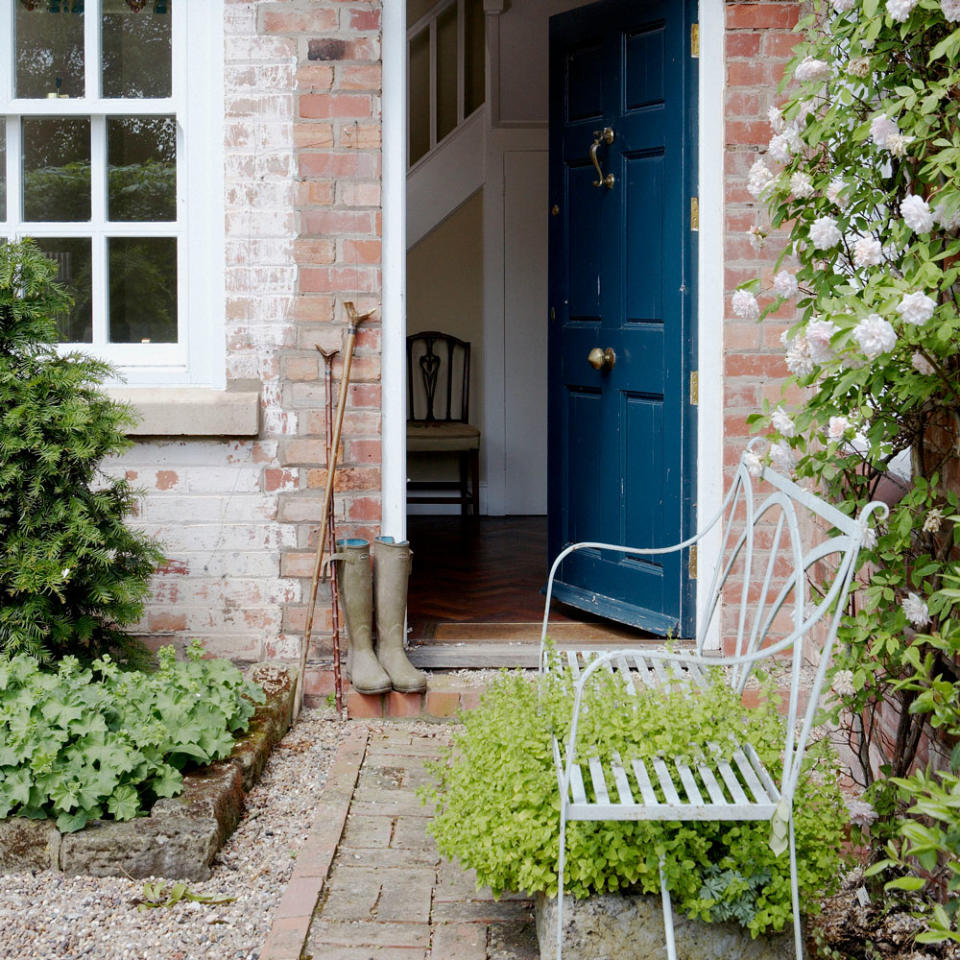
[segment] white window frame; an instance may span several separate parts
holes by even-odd
[[[170,0],[172,23],[172,95],[164,99],[100,98],[100,0],[87,0],[84,13],[85,97],[66,99],[15,99],[15,0],[0,0],[0,114],[6,117],[6,210],[0,233],[6,240],[27,237],[90,237],[94,248],[92,260],[93,344],[64,344],[64,350],[83,350],[110,362],[129,385],[191,385],[221,388],[225,387],[224,285],[224,69],[223,0]],[[91,118],[91,171],[106,170],[106,124],[108,116],[175,115],[177,130],[177,221],[164,222],[106,222],[105,180],[95,175],[91,179],[91,220],[87,222],[26,222],[21,219],[21,118],[68,117]],[[178,342],[170,344],[112,344],[107,342],[106,246],[108,237],[177,237]]]

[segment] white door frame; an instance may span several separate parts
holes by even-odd
[[[699,382],[697,514],[701,523],[713,516],[721,503],[723,487],[723,352],[724,278],[723,256],[724,192],[723,188],[725,63],[724,56],[725,0],[700,0],[699,123],[698,150],[700,217],[698,281],[698,360]],[[383,290],[382,295],[382,533],[403,539],[406,531],[405,371],[406,147],[407,100],[406,81],[406,0],[384,0],[382,11]],[[719,551],[720,533],[718,529],[701,544],[701,569],[710,570]],[[719,647],[718,626],[709,645]],[[698,612],[701,586],[709,586],[698,581]]]

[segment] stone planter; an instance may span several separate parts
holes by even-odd
[[[605,894],[578,900],[566,895],[564,902],[564,925],[563,960],[664,960],[666,954],[662,907],[660,896],[625,894]],[[752,939],[745,929],[734,923],[710,924],[675,915],[675,931],[678,960],[793,960],[793,929],[778,937]],[[538,893],[535,903],[536,924],[541,960],[554,960],[556,939],[556,899]]]
[[[182,794],[156,802],[149,816],[127,821],[94,821],[81,831],[61,835],[52,820],[30,820],[16,817],[0,821],[0,874],[49,869],[71,875],[148,877],[159,876],[183,880],[204,880],[210,878],[212,859],[240,820],[245,794],[258,779],[271,749],[290,727],[296,683],[296,667],[267,663],[253,666],[248,675],[263,686],[268,700],[259,706],[245,734],[238,739],[230,757],[184,776]]]

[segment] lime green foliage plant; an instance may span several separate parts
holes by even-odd
[[[156,544],[124,523],[135,505],[135,495],[126,480],[103,472],[102,461],[130,446],[124,431],[134,420],[128,407],[108,399],[99,388],[111,368],[81,353],[58,354],[56,319],[70,303],[54,279],[58,268],[29,241],[14,244],[0,243],[0,653],[25,652],[42,659],[73,654],[87,661],[108,651],[126,661],[144,653],[122,629],[140,617],[150,575],[162,558]]]
[[[202,646],[194,642],[185,661],[177,661],[173,647],[164,647],[158,654],[159,668],[151,673],[121,669],[106,655],[85,668],[75,657],[62,657],[54,671],[43,670],[34,658],[21,654],[0,660],[0,817],[55,818],[59,830],[72,833],[96,818],[129,820],[149,810],[156,798],[176,796],[182,790],[182,771],[189,766],[205,764],[230,755],[236,732],[245,731],[257,704],[266,700],[262,688],[247,681],[229,661],[204,659]]]
[[[437,804],[431,830],[442,853],[477,871],[478,885],[489,885],[497,895],[506,889],[556,894],[559,823],[559,803],[550,730],[564,738],[573,697],[569,683],[550,676],[535,682],[518,673],[504,673],[493,683],[477,709],[467,713],[448,756],[432,768],[439,783],[423,795]],[[578,897],[613,891],[659,892],[659,857],[665,857],[665,874],[677,909],[705,920],[736,918],[753,934],[782,929],[791,920],[789,860],[771,853],[769,822],[739,823],[573,822],[567,826],[567,891]],[[625,692],[618,677],[597,675],[597,688],[588,695],[582,717],[582,743],[597,743],[599,756],[647,757],[662,752],[694,759],[687,744],[708,740],[724,745],[732,734],[753,744],[769,769],[780,771],[781,721],[772,691],[757,709],[745,709],[720,676],[693,699],[680,689],[645,690],[632,697]],[[807,751],[817,769],[801,781],[795,802],[800,887],[805,909],[815,910],[818,896],[831,886],[838,872],[843,813],[833,763],[820,748]]]

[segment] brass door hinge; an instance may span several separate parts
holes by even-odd
[[[690,402],[692,406],[697,406],[699,402],[699,388],[698,371],[691,371],[690,376]]]
[[[699,58],[700,52],[700,39],[699,24],[695,23],[691,25],[691,57],[695,59]]]
[[[690,547],[688,565],[688,572],[690,580],[697,580],[697,574],[698,550],[696,543]]]
[[[690,229],[693,231],[699,231],[699,202],[698,197],[692,197],[690,200]]]

